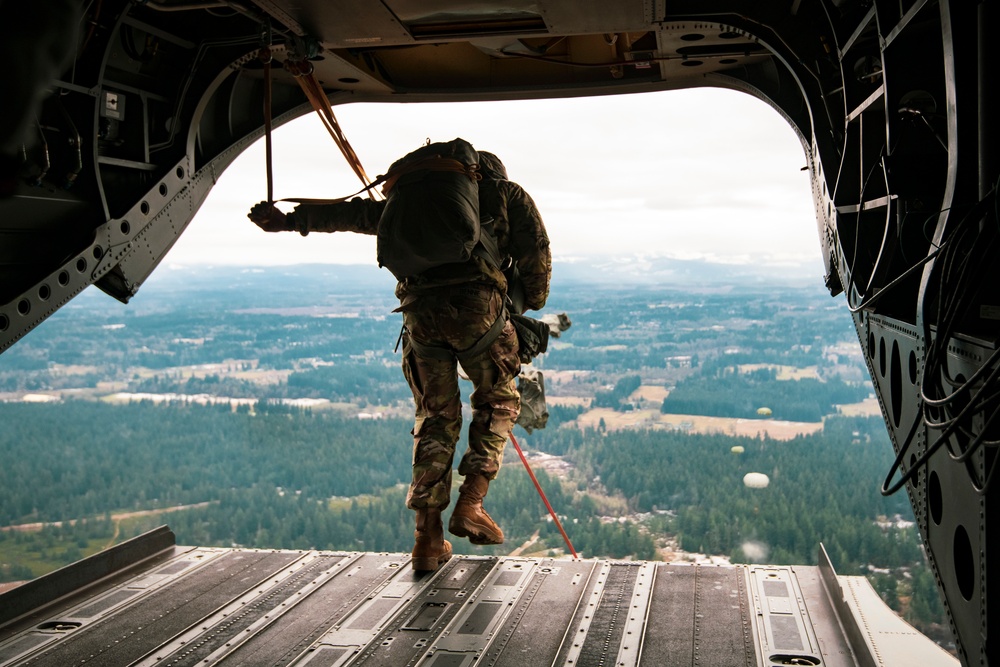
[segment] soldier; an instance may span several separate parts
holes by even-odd
[[[468,432],[468,447],[458,467],[464,478],[448,531],[475,544],[502,544],[504,534],[482,506],[489,484],[498,474],[506,441],[518,417],[520,401],[514,380],[520,370],[517,338],[512,324],[504,317],[508,283],[502,269],[477,252],[465,263],[447,264],[400,280],[396,288],[404,323],[402,368],[415,402],[413,473],[405,504],[417,513],[412,565],[418,571],[434,570],[451,557],[451,544],[444,539],[441,512],[449,505],[453,460],[463,421],[456,365],[459,361],[474,387],[471,399],[473,415]],[[505,167],[495,155],[479,150],[479,203],[482,219],[493,218],[493,228],[501,256],[510,257],[518,269],[524,288],[524,308],[540,310],[547,300],[551,271],[549,239],[533,199],[517,184],[508,180]],[[337,204],[302,204],[286,215],[264,201],[254,206],[248,217],[266,231],[331,232],[344,231],[376,235],[385,202],[359,198]]]

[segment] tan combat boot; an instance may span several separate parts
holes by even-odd
[[[487,493],[489,482],[487,478],[481,475],[467,475],[460,489],[460,495],[449,522],[449,531],[453,534],[460,537],[468,537],[472,544],[479,545],[502,544],[504,540],[503,532],[500,528],[492,519],[482,506],[482,502]]]
[[[440,509],[416,509],[416,518],[415,543],[412,553],[411,567],[415,571],[433,571],[449,560],[452,554],[452,547],[449,541],[443,539],[443,528]]]

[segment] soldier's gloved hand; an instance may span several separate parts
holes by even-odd
[[[260,202],[253,206],[248,214],[249,219],[266,232],[272,232],[285,231],[288,229],[287,225],[286,214],[275,208],[273,204],[266,202]]]

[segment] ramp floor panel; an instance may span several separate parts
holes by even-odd
[[[302,555],[288,552],[252,552],[232,551],[162,588],[139,598],[132,604],[117,608],[127,613],[110,613],[74,631],[46,651],[21,663],[35,667],[70,667],[92,661],[106,665],[122,665],[134,662],[176,634],[188,628],[219,607],[264,581]]]
[[[348,560],[340,573],[323,583],[321,587],[297,603],[294,608],[258,632],[221,660],[219,664],[229,667],[245,667],[289,664],[297,657],[305,652],[324,634],[345,618],[347,614],[406,565],[409,555],[357,554]]]
[[[327,667],[473,667],[578,667],[614,665],[618,667],[773,667],[784,664],[836,667],[857,664],[817,567],[693,565],[618,561],[456,556],[434,573],[413,572],[407,554],[388,554],[172,547],[172,551],[131,567],[127,576],[106,577],[69,596],[61,596],[0,626],[0,667],[201,665]]]

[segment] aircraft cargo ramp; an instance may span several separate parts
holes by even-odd
[[[428,667],[634,666],[911,665],[955,665],[959,662],[892,614],[863,577],[836,576],[821,549],[821,566],[714,566],[622,561],[456,556],[435,573],[416,574],[409,566],[409,554],[176,547],[171,530],[163,527],[0,595],[0,665],[58,666],[85,665],[268,665]]]

